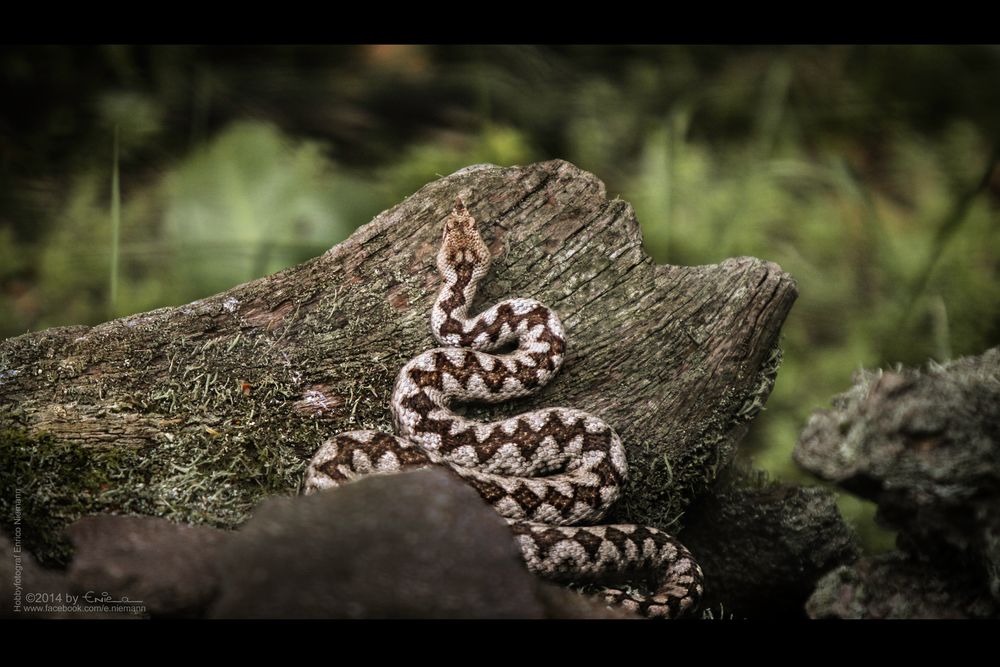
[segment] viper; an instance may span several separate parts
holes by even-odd
[[[323,443],[308,465],[304,486],[306,494],[333,488],[370,474],[386,474],[419,467],[440,466],[467,482],[509,523],[529,571],[559,581],[629,581],[642,576],[653,585],[651,594],[624,587],[602,589],[603,600],[650,617],[676,617],[694,614],[703,590],[703,573],[692,555],[676,538],[656,528],[632,524],[598,524],[623,490],[628,473],[625,449],[616,431],[598,417],[573,408],[549,407],[488,423],[458,415],[451,406],[460,402],[497,403],[535,393],[553,379],[565,359],[566,335],[557,313],[535,299],[509,298],[474,316],[469,312],[479,283],[489,270],[491,255],[463,201],[459,197],[446,220],[436,263],[443,282],[431,312],[431,333],[442,346],[422,352],[402,367],[390,400],[397,434],[361,430],[337,434]]]

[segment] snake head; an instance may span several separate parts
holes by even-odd
[[[479,274],[485,273],[489,266],[491,258],[489,250],[478,231],[475,220],[468,211],[462,199],[458,196],[452,211],[445,221],[442,245],[437,257],[438,269],[444,274],[450,269],[455,272],[461,267]]]

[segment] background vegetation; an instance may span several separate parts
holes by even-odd
[[[660,262],[701,265],[739,254],[774,260],[798,280],[801,294],[784,329],[785,360],[767,410],[754,426],[742,452],[781,479],[806,481],[789,456],[808,414],[848,386],[854,369],[977,354],[1000,342],[1000,113],[1000,50],[996,47],[678,47],[384,46],[224,48],[219,47],[9,47],[0,54],[0,337],[67,324],[90,324],[138,311],[190,301],[316,256],[428,181],[472,163],[515,164],[562,157],[594,173],[636,208],[649,252]],[[889,536],[874,527],[868,506],[843,495],[842,508],[873,550],[886,547]]]

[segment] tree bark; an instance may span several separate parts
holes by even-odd
[[[316,259],[190,304],[134,315],[100,325],[56,328],[0,342],[0,485],[6,518],[16,495],[28,544],[43,561],[66,559],[58,528],[80,516],[97,512],[138,513],[224,527],[239,526],[262,496],[296,493],[307,461],[325,438],[340,431],[364,429],[392,430],[389,401],[396,373],[409,358],[435,345],[429,330],[429,312],[440,284],[434,261],[444,221],[456,196],[464,197],[495,257],[476,304],[481,308],[510,296],[536,297],[558,311],[566,328],[568,351],[562,373],[536,397],[476,412],[483,415],[511,414],[544,406],[568,405],[598,414],[620,432],[630,457],[630,483],[610,519],[674,529],[687,504],[711,485],[770,392],[779,359],[778,332],[796,296],[795,282],[775,264],[744,257],[699,267],[656,265],[644,251],[633,208],[621,199],[608,200],[601,181],[563,161],[510,168],[476,165],[429,184]]]

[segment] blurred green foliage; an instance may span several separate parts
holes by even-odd
[[[636,208],[650,254],[660,262],[699,264],[747,254],[775,261],[796,278],[801,294],[784,329],[785,360],[766,411],[755,423],[743,451],[779,478],[804,481],[789,455],[808,414],[848,386],[854,369],[977,354],[1000,341],[1000,142],[1000,49],[993,47],[632,47],[610,46],[126,47],[7,47],[0,54],[0,325],[2,337],[63,324],[90,324],[129,313],[193,300],[321,254],[371,217],[440,175],[480,161],[507,165],[561,157],[593,172]],[[111,303],[113,138],[117,127],[122,198],[117,300]],[[870,523],[871,506],[844,496],[842,505],[873,549],[885,548],[888,537]]]

